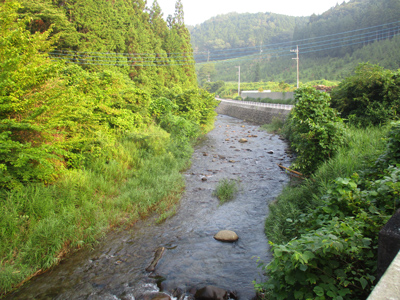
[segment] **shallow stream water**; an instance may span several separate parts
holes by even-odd
[[[289,176],[280,170],[278,163],[288,166],[291,160],[285,153],[286,144],[276,135],[268,134],[257,126],[235,118],[219,115],[214,128],[196,148],[192,158],[192,165],[184,174],[186,181],[186,190],[182,198],[176,215],[159,225],[155,224],[154,218],[139,222],[129,230],[111,233],[92,249],[85,249],[74,254],[56,267],[26,284],[15,293],[8,295],[8,299],[140,299],[147,292],[160,290],[170,294],[176,287],[187,292],[191,289],[211,285],[237,292],[239,299],[252,299],[255,295],[252,280],[260,281],[265,279],[256,261],[258,257],[266,263],[270,260],[268,241],[264,233],[264,221],[268,212],[268,204],[276,198],[289,180]],[[240,189],[234,200],[221,205],[216,197],[212,195],[219,180],[226,178],[238,180]],[[217,232],[224,229],[233,230],[239,235],[239,241],[232,243],[217,242],[213,237]],[[154,253],[158,247],[165,247],[165,251],[154,272],[150,273],[145,270],[151,263],[154,257]],[[248,140],[243,143],[238,141],[243,138]]]

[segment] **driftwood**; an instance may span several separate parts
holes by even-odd
[[[303,179],[304,179],[307,177],[301,173],[290,169],[281,165],[282,164],[277,164],[280,168],[291,173],[290,175],[291,175],[298,178]]]

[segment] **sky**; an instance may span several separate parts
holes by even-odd
[[[292,16],[310,16],[314,13],[318,15],[321,14],[337,4],[343,3],[344,0],[182,0],[185,23],[187,25],[196,25],[204,22],[212,17],[222,14],[226,14],[231,12],[246,13],[270,12]],[[157,0],[162,10],[165,19],[169,14],[174,15],[175,4],[176,0]],[[152,6],[153,0],[148,0],[147,3],[150,8]],[[347,3],[349,0],[345,0]]]

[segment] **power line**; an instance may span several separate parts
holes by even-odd
[[[349,40],[364,39],[363,43],[370,42],[377,39],[373,38],[369,38],[376,35],[382,35],[397,31],[397,34],[393,34],[392,36],[397,35],[400,29],[400,25],[394,27],[377,30],[364,33],[354,34],[350,36],[340,37],[333,39],[323,39],[323,36],[312,38],[313,39],[318,38],[322,40],[308,43],[298,43],[303,48],[307,49],[330,45],[333,45],[339,43],[345,43],[341,46],[347,46]],[[246,52],[229,51],[213,57],[213,61],[219,60],[223,60],[235,58],[242,56],[246,56],[250,48],[242,48],[240,49],[248,51]],[[270,49],[264,50],[262,56],[265,57],[282,53],[287,53],[288,49],[293,47],[288,45],[284,47],[274,48],[267,47]],[[289,42],[292,44],[298,41],[293,41],[295,42]],[[256,54],[260,57],[259,53]],[[332,36],[331,34],[326,36]],[[356,43],[350,43],[353,45]],[[253,52],[254,55],[257,52]]]
[[[158,53],[131,53],[89,52],[66,50],[54,50],[48,55],[55,60],[64,60],[68,63],[74,63],[86,65],[105,65],[145,67],[176,66],[191,65],[204,62],[200,56],[203,54],[207,61],[214,61],[219,62],[233,59],[238,60],[251,60],[255,58],[268,58],[286,56],[294,43],[301,47],[303,53],[309,53],[356,45],[364,43],[370,43],[385,35],[392,37],[399,34],[400,28],[400,20],[395,22],[387,23],[338,33],[298,40],[253,47],[248,47],[225,49],[203,52],[180,52],[168,53],[164,52]],[[382,27],[392,26],[388,28],[382,28]]]
[[[289,41],[277,43],[269,44],[262,45],[262,47],[266,47],[268,48],[278,46],[285,46],[283,45],[291,46],[294,44],[301,44],[301,42],[310,40],[319,39],[326,39],[324,38],[340,35],[371,29],[395,24],[400,24],[400,21],[393,21],[395,22],[391,22],[383,24],[367,27],[357,29],[343,32],[314,37],[302,39],[294,41]],[[252,46],[254,47],[249,47],[231,48],[215,50],[214,49],[213,53],[222,52],[229,50],[233,50],[252,49],[259,49],[260,46]],[[198,53],[206,53],[204,52],[195,52]]]

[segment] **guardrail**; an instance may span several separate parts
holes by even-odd
[[[246,105],[264,107],[275,108],[287,110],[291,110],[293,107],[293,105],[278,104],[272,103],[255,102],[249,101],[234,100],[230,99],[215,98],[216,100],[225,102],[232,103],[240,105]]]

